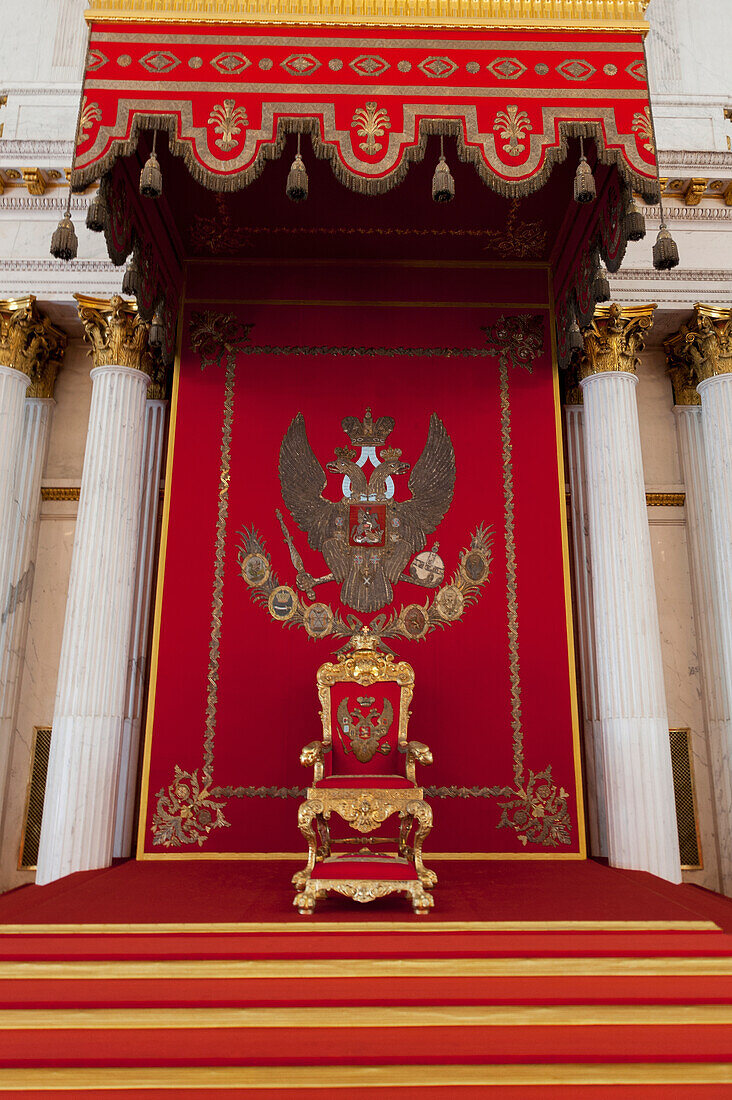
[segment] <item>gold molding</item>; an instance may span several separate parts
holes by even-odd
[[[334,0],[301,0],[297,5],[290,0],[91,0],[85,15],[87,22],[203,23],[328,24],[339,26],[385,26],[465,27],[531,30],[573,30],[646,33],[649,27],[643,16],[648,0],[433,0],[428,6],[421,0],[384,0],[376,5],[367,0],[352,0],[347,4]]]
[[[338,1088],[383,1088],[385,1098],[391,1089],[474,1086],[546,1086],[549,1076],[553,1085],[680,1085],[732,1083],[732,1064],[727,1062],[647,1063],[566,1063],[466,1065],[313,1065],[303,1072],[303,1066],[187,1066],[127,1067],[113,1066],[91,1067],[40,1067],[0,1070],[0,1091],[72,1090],[75,1094],[81,1091],[117,1089],[126,1090],[149,1088],[157,1091],[214,1088],[262,1089],[274,1093],[304,1089],[311,1093]]]
[[[67,487],[63,486],[41,486],[41,497],[42,501],[78,501],[80,498],[80,486]]]
[[[16,369],[30,378],[30,385],[26,393],[27,397],[52,398],[56,376],[68,342],[66,334],[56,327],[39,309],[34,294],[22,298],[0,300],[0,365]]]
[[[648,1025],[653,1026],[725,1026],[732,1023],[732,1005],[723,1004],[681,1004],[459,1005],[362,1005],[357,1008],[359,1028],[389,1029],[445,1027],[606,1027]],[[277,1005],[257,1007],[107,1008],[0,1009],[0,1032],[19,1030],[157,1030],[274,1029],[353,1028],[353,1015],[341,1006],[319,1006],[315,1013],[311,1006],[289,1007]]]
[[[732,975],[732,956],[711,955],[702,957],[565,956],[525,957],[446,957],[390,959],[386,958],[286,959],[127,959],[3,962],[3,981],[83,981],[136,980],[155,981],[183,980],[207,982],[224,979],[241,980],[364,978],[422,978],[569,977],[666,976],[728,977]],[[412,932],[420,925],[412,918],[399,928]],[[365,933],[373,926],[363,921],[360,929]],[[321,924],[321,930],[333,930],[336,924]],[[319,1025],[323,1020],[318,1013],[315,1018]]]
[[[124,300],[120,295],[114,295],[109,299],[97,298],[75,293],[78,310],[95,367],[113,365],[140,370],[151,376],[153,372],[153,356],[148,344],[149,324],[139,317],[136,302]]]
[[[596,307],[594,316],[589,326],[583,330],[584,350],[579,367],[580,379],[584,380],[594,375],[612,372],[636,373],[640,353],[644,347],[644,333],[652,327],[655,304],[621,307],[614,303]]]
[[[646,506],[666,506],[681,507],[685,505],[685,492],[646,492]]]
[[[414,932],[417,928],[420,933],[466,932],[501,933],[518,931],[540,933],[575,932],[721,932],[720,926],[709,920],[557,920],[442,921],[416,922],[407,915],[400,921],[303,921],[296,919],[273,922],[229,922],[117,923],[0,924],[0,936],[17,935],[95,935],[99,934],[128,935],[202,933],[214,935],[250,933],[267,934],[279,933],[366,932]]]

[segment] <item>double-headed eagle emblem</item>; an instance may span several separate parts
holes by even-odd
[[[302,413],[295,415],[279,447],[279,474],[283,500],[299,529],[307,534],[310,548],[323,554],[329,572],[319,577],[306,568],[280,510],[276,512],[296,575],[294,585],[280,583],[262,536],[254,527],[242,530],[239,551],[240,570],[255,603],[265,604],[272,618],[287,626],[302,626],[311,638],[352,637],[364,631],[380,638],[401,637],[419,641],[433,629],[455,623],[478,597],[490,574],[492,534],[483,524],[476,527],[469,544],[460,553],[458,567],[448,581],[436,542],[427,550],[427,540],[442,521],[452,502],[455,482],[454,446],[439,415],[431,414],[425,447],[413,467],[402,459],[400,450],[385,444],[394,426],[394,418],[380,415],[375,421],[369,408],[362,421],[351,415],[341,421],[350,443],[335,449],[335,458],[323,468],[310,445]],[[436,591],[433,598],[384,611],[394,601],[394,586],[401,581]],[[340,584],[340,602],[353,612],[345,612],[316,597],[315,588],[328,582]],[[340,475],[340,500],[329,499],[327,471]],[[407,499],[400,499],[399,481],[409,470]]]
[[[380,416],[375,422],[368,408],[363,421],[347,416],[341,423],[352,445],[335,449],[335,459],[327,464],[327,470],[342,474],[342,499],[336,503],[323,495],[327,485],[326,473],[311,448],[301,412],[296,415],[283,439],[278,463],[283,499],[298,527],[307,533],[310,546],[323,554],[330,573],[316,578],[303,569],[298,570],[297,587],[311,596],[315,586],[333,580],[341,584],[341,602],[359,612],[374,612],[393,602],[393,585],[401,579],[415,581],[406,570],[413,556],[425,548],[427,537],[439,526],[452,501],[455,479],[455,457],[452,443],[441,419],[432,413],[426,445],[408,479],[409,500],[396,501],[395,479],[410,469],[409,463],[402,462],[400,449],[383,446],[395,423],[392,417]],[[364,468],[369,460],[374,468],[368,479]]]

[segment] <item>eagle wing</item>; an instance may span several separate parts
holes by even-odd
[[[302,413],[297,413],[287,431],[281,444],[279,462],[279,474],[283,500],[299,528],[307,533],[310,546],[320,551],[325,540],[334,533],[335,512],[339,506],[321,496],[327,484],[326,474],[310,446]]]
[[[424,548],[427,538],[440,524],[452,501],[455,481],[455,458],[453,444],[441,419],[434,412],[431,417],[426,445],[409,478],[408,487],[412,495],[411,499],[394,505],[400,521],[400,537],[410,548],[410,556]]]

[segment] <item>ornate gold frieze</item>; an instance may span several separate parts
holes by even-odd
[[[663,342],[668,364],[668,372],[672,382],[675,405],[700,404],[701,400],[696,388],[699,383],[715,376],[732,373],[732,309],[715,307],[697,303],[691,320],[676,333]]]
[[[41,497],[42,501],[56,501],[71,502],[80,500],[80,486],[41,486]]]
[[[369,0],[352,0],[347,5],[340,0],[245,0],[91,0],[85,16],[88,22],[98,21],[200,23],[204,22],[326,24],[396,26],[436,26],[516,28],[578,29],[612,31],[647,31],[648,26],[643,17],[648,0],[434,0],[428,5],[422,0],[385,0],[375,5]]]
[[[35,297],[31,295],[20,299],[0,300],[0,364],[17,370],[27,375],[32,381],[26,395],[34,397],[52,397],[55,378],[67,344],[66,334],[56,328],[38,308]]]
[[[646,492],[646,505],[650,507],[657,506],[662,506],[683,507],[685,504],[685,492]]]
[[[610,372],[620,372],[635,373],[639,361],[638,357],[644,346],[644,333],[652,327],[655,304],[639,306],[620,307],[614,303],[606,306],[598,306],[590,326],[583,331],[584,351],[579,364],[580,378],[584,379],[595,374]]]
[[[79,315],[88,341],[91,345],[91,353],[95,366],[117,365],[141,370],[148,375],[153,373],[153,356],[148,344],[149,324],[138,315],[136,304],[115,294],[111,299],[94,298],[76,294]]]

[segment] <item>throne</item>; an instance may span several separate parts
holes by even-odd
[[[410,665],[378,650],[378,638],[365,628],[353,638],[354,651],[334,663],[324,663],[316,673],[324,739],[311,742],[301,751],[301,764],[314,767],[313,781],[298,812],[298,825],[308,845],[307,865],[291,880],[297,891],[294,903],[301,915],[312,913],[318,900],[333,891],[363,903],[398,892],[411,898],[414,912],[425,915],[435,902],[427,890],[436,884],[437,875],[422,864],[422,845],[432,826],[432,811],[415,779],[415,763],[432,764],[432,754],[425,744],[407,740],[409,709],[414,687],[414,671]],[[375,836],[390,817],[397,815],[393,837]]]

